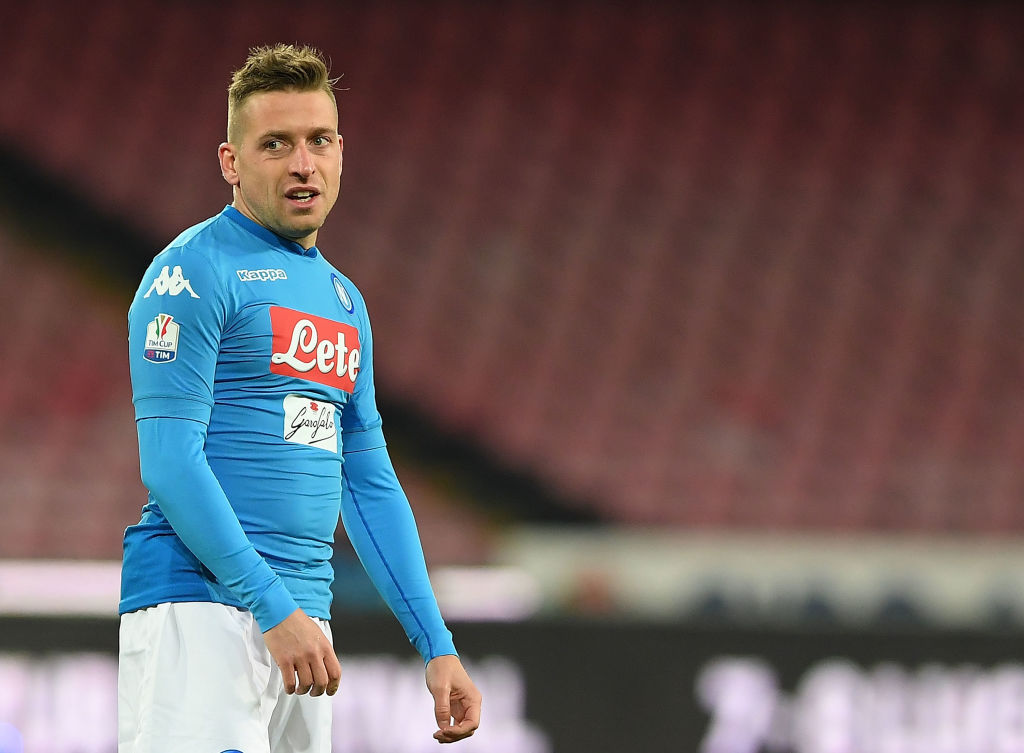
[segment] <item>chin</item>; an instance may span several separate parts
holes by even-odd
[[[305,235],[318,229],[323,223],[324,218],[317,215],[307,214],[281,218],[281,226],[285,229],[292,235]]]

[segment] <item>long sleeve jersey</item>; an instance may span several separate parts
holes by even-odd
[[[413,515],[388,457],[374,394],[372,334],[366,307],[359,290],[313,247],[304,250],[227,206],[220,214],[185,231],[153,259],[129,310],[129,356],[143,480],[149,492],[139,523],[125,530],[120,613],[168,602],[211,601],[251,610],[263,631],[275,626],[299,606],[312,617],[330,618],[333,535],[340,516],[364,568],[424,659],[456,651],[429,584]]]

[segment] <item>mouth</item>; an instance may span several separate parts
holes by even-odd
[[[316,189],[308,188],[295,188],[288,190],[285,194],[286,198],[298,205],[303,206],[307,206],[313,203],[320,194]]]

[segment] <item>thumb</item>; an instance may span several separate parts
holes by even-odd
[[[439,728],[443,730],[451,726],[451,722],[450,703],[449,699],[450,695],[448,686],[444,686],[433,690],[435,718]]]

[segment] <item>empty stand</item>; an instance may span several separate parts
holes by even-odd
[[[1,54],[18,75],[0,80],[0,134],[45,172],[80,189],[97,207],[162,240],[218,210],[230,197],[213,160],[223,131],[226,76],[252,43],[299,39],[324,46],[344,77],[339,98],[347,150],[341,199],[321,237],[323,251],[361,286],[374,316],[378,389],[540,478],[568,499],[622,523],[759,528],[992,532],[1024,530],[1024,308],[1022,304],[1024,13],[1007,4],[762,3],[756,4],[468,3],[366,4],[269,14],[270,3],[138,3],[128,12],[111,0],[27,7],[0,30]],[[55,292],[39,279],[15,316],[61,318]],[[4,371],[5,416],[31,386],[28,377]],[[96,385],[69,379],[59,389],[89,403]],[[29,495],[39,479],[18,480]]]

